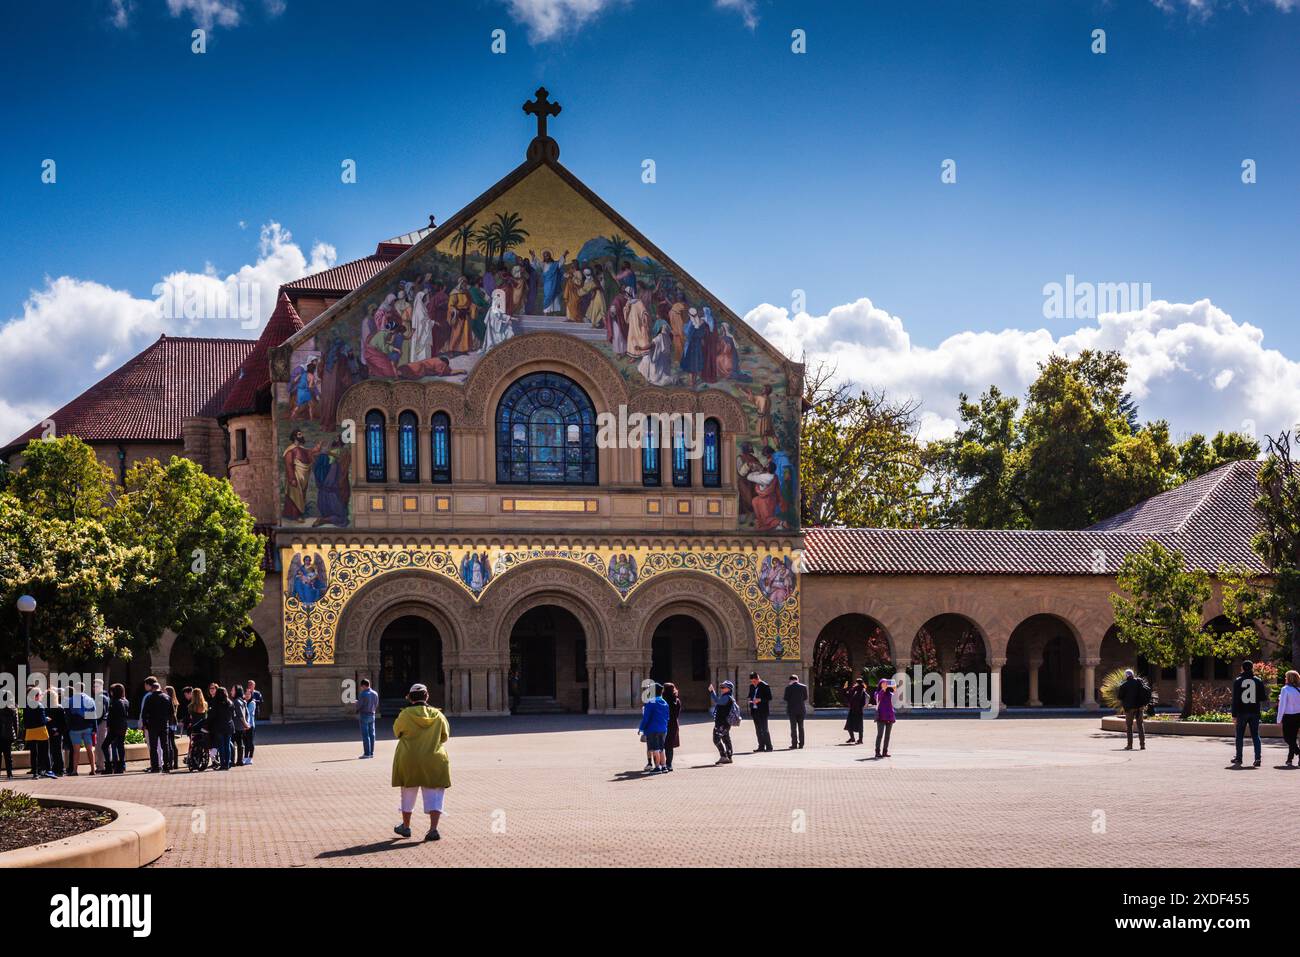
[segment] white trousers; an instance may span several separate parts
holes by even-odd
[[[423,808],[425,813],[442,812],[446,788],[412,787],[401,787],[400,810],[403,814],[412,813],[416,804],[417,791],[422,792],[423,800]]]

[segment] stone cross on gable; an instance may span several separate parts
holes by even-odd
[[[562,108],[560,104],[549,100],[549,94],[545,87],[539,87],[535,94],[535,100],[524,102],[523,109],[525,113],[536,117],[537,125],[537,135],[529,145],[528,152],[528,159],[547,158],[558,159],[559,151],[557,142],[548,135],[547,128],[548,117],[559,115]]]

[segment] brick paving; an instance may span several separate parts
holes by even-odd
[[[1300,790],[1300,773],[1274,770],[1285,758],[1284,746],[1267,741],[1261,770],[1229,771],[1230,738],[1150,738],[1147,752],[1123,752],[1123,737],[1100,731],[1098,718],[971,720],[906,718],[896,726],[891,760],[871,761],[872,746],[844,747],[840,719],[810,719],[806,749],[750,755],[754,735],[748,721],[734,736],[739,749],[734,765],[714,768],[709,725],[700,717],[684,727],[672,775],[641,776],[644,754],[634,732],[635,718],[541,716],[532,718],[453,720],[450,746],[454,779],[437,845],[396,839],[396,792],[388,786],[393,749],[390,721],[373,761],[356,760],[361,748],[350,723],[261,728],[255,765],[230,771],[14,782],[21,790],[122,799],[158,807],[168,819],[168,850],[156,865],[393,866],[430,865],[525,866],[704,865],[742,853],[756,867],[866,865],[883,855],[901,866],[1218,866],[1235,859],[1243,834],[1281,846],[1300,844],[1300,820],[1292,813]],[[776,747],[785,744],[785,723],[772,722]]]

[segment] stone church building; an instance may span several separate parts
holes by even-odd
[[[559,111],[542,89],[525,107],[539,126],[522,164],[445,221],[377,243],[374,254],[285,284],[258,340],[164,337],[50,417],[60,434],[79,434],[121,475],[138,458],[186,455],[233,483],[266,540],[264,601],[253,611],[253,645],[205,662],[172,637],[123,674],[134,682],[151,672],[174,684],[257,678],[277,719],[312,719],[346,715],[348,689],[365,676],[390,700],[423,680],[437,704],[462,717],[522,712],[626,713],[638,709],[644,680],[674,681],[691,710],[707,706],[707,685],[759,672],[779,690],[791,672],[820,685],[817,701],[829,702],[842,676],[913,666],[996,674],[1006,705],[1094,707],[1101,671],[1137,661],[1116,638],[1108,598],[1122,556],[1151,538],[1181,548],[1195,566],[1260,565],[1251,551],[1253,464],[1234,463],[1084,532],[1011,532],[800,528],[798,464],[803,367],[776,350],[562,164],[546,123]],[[1217,681],[1231,662],[1191,662],[1197,680]],[[39,425],[0,450],[9,459],[43,431]],[[1152,673],[1172,698],[1176,672]]]

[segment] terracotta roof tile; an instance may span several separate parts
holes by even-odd
[[[1214,573],[1222,566],[1266,570],[1249,543],[1258,526],[1254,510],[1256,461],[1233,462],[1082,531],[929,529],[812,528],[805,530],[804,570],[808,573],[894,575],[934,574],[1059,575],[1114,574],[1125,556],[1153,540],[1184,553],[1188,566]]]
[[[225,388],[226,396],[219,415],[226,416],[259,411],[259,393],[270,385],[269,353],[271,349],[280,345],[304,325],[287,295],[281,292],[276,307],[250,353],[233,373]]]
[[[176,337],[163,336],[114,372],[104,378],[50,416],[59,435],[74,434],[87,441],[181,441],[181,420],[196,416],[216,416],[226,400],[229,378],[254,347],[253,340]],[[39,423],[0,450],[4,454],[42,435]]]

